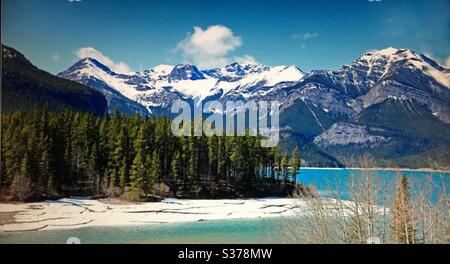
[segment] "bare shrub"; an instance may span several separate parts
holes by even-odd
[[[405,234],[410,238],[405,241],[397,241],[392,238],[392,228],[393,216],[391,208],[396,208],[396,198],[400,185],[401,174],[394,177],[383,177],[374,170],[363,168],[362,172],[358,175],[351,175],[345,183],[341,183],[339,179],[330,179],[326,193],[326,198],[314,188],[310,188],[315,192],[314,196],[299,198],[295,211],[295,216],[280,220],[279,234],[283,243],[303,243],[326,244],[332,243],[345,244],[364,244],[376,237],[382,243],[423,243],[427,244],[442,243],[449,243],[450,233],[449,201],[445,186],[445,174],[441,174],[438,181],[431,176],[411,184],[410,192],[410,199],[407,210],[401,212],[407,212],[412,228],[405,231],[410,233],[412,229],[415,234]],[[364,163],[367,168],[371,167],[371,161],[365,158]]]

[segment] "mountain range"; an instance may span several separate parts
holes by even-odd
[[[296,66],[268,66],[252,61],[244,61],[233,63],[223,68],[202,70],[191,64],[171,65],[160,65],[148,70],[126,74],[115,72],[94,58],[84,58],[56,76],[93,88],[105,96],[110,114],[116,111],[129,115],[136,114],[151,116],[169,115],[172,102],[180,98],[192,103],[212,100],[227,101],[276,100],[281,103],[280,123],[281,127],[281,147],[287,151],[296,146],[301,148],[305,166],[350,166],[366,155],[373,157],[380,166],[428,167],[436,163],[448,166],[450,161],[450,71],[426,56],[407,49],[386,48],[369,52],[339,70],[317,70],[306,73]]]

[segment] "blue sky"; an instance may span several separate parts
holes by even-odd
[[[382,0],[376,3],[365,0],[354,0],[258,1],[254,0],[238,1],[195,1],[181,0],[177,1],[97,0],[3,0],[2,42],[19,50],[37,66],[53,73],[59,72],[69,67],[80,57],[90,55],[104,58],[112,67],[122,71],[147,69],[159,64],[196,63],[203,68],[217,66],[244,58],[253,58],[261,63],[269,65],[296,65],[304,71],[316,69],[337,69],[361,56],[366,51],[388,47],[407,48],[430,55],[444,65],[450,56],[449,34],[450,20],[450,0]]]

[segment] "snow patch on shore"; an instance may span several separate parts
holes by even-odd
[[[0,232],[14,232],[59,229],[71,229],[90,226],[121,226],[143,224],[157,224],[234,219],[246,219],[297,216],[310,212],[307,201],[300,199],[283,199],[267,198],[265,199],[201,200],[189,200],[167,199],[160,202],[152,203],[110,204],[97,200],[81,199],[63,199],[56,201],[52,201],[24,204],[0,204],[0,213],[15,212],[14,220],[0,225]],[[337,201],[332,199],[322,199],[331,209]],[[351,207],[352,202],[342,201]]]

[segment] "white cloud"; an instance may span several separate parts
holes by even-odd
[[[240,57],[235,57],[234,56],[233,61],[243,64],[254,64],[258,63],[256,59],[253,57],[249,55],[245,55]]]
[[[235,36],[232,30],[225,26],[221,25],[213,25],[204,30],[199,27],[194,27],[194,33],[189,33],[187,37],[178,43],[176,51],[181,52],[186,62],[195,64],[201,68],[207,68],[222,67],[229,63],[228,53],[243,45],[242,37],[238,36]]]
[[[89,57],[99,61],[100,62],[108,67],[113,71],[117,73],[129,73],[132,71],[131,69],[126,63],[122,62],[114,62],[113,60],[106,56],[101,52],[91,47],[84,47],[74,52],[78,58],[83,59]]]
[[[444,64],[445,67],[449,69],[450,69],[450,55],[446,60]]]
[[[306,33],[303,35],[303,39],[306,40],[312,39],[318,37],[319,35],[319,33],[315,32],[313,33]]]
[[[58,61],[60,59],[60,55],[58,54],[53,54],[51,57],[52,60],[54,61]]]
[[[294,39],[297,39],[308,40],[316,38],[320,35],[319,34],[318,32],[307,32],[305,33],[296,33],[292,35],[293,40]]]

